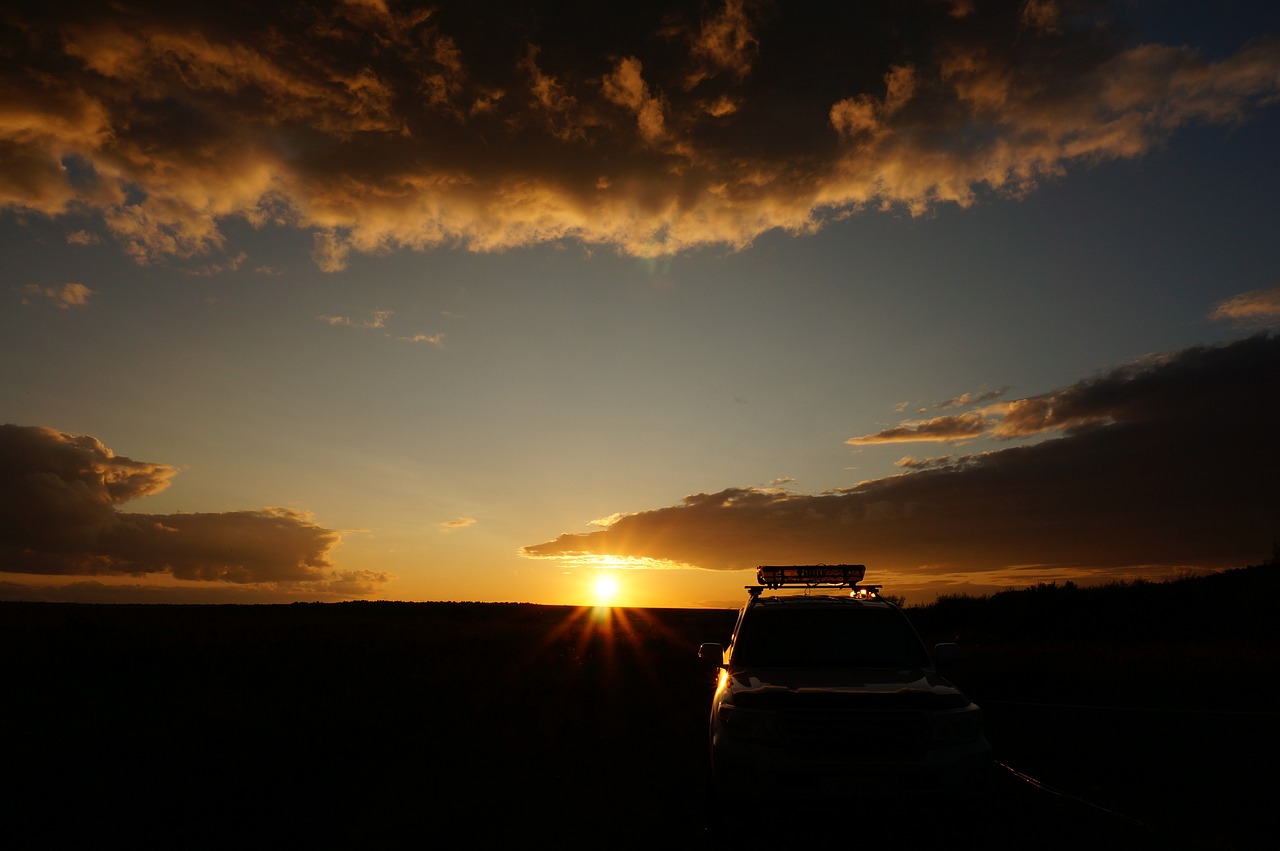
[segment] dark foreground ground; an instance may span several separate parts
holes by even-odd
[[[734,613],[714,610],[591,610],[523,605],[362,603],[265,607],[88,606],[0,603],[3,807],[5,847],[417,846],[503,839],[548,839],[560,847],[752,846],[817,839],[835,844],[885,839],[897,847],[1117,847],[1272,848],[1278,840],[1269,816],[1278,756],[1277,716],[1263,698],[1275,673],[1275,649],[1231,643],[1167,646],[974,643],[954,678],[983,705],[999,763],[988,796],[978,804],[944,812],[916,805],[832,808],[803,801],[762,801],[750,811],[717,812],[705,796],[706,712],[714,673],[695,658],[699,641],[727,639]]]

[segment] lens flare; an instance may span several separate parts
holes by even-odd
[[[595,580],[593,587],[596,605],[603,606],[612,605],[618,597],[620,589],[620,584],[616,578],[611,576],[602,576]]]

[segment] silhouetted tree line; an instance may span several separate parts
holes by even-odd
[[[1280,563],[1273,559],[1261,565],[1158,582],[1140,580],[1083,587],[1073,582],[1047,583],[985,596],[943,595],[931,604],[908,607],[907,612],[920,632],[944,641],[953,636],[968,645],[1019,642],[1095,643],[1099,642],[1251,640],[1274,642],[1280,638],[1280,620],[1274,617],[1275,602],[1280,598]]]

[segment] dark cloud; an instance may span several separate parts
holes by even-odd
[[[126,5],[97,3],[10,4],[0,43],[0,206],[46,214],[92,213],[138,261],[222,251],[238,257],[222,226],[231,218],[313,231],[320,268],[340,270],[351,253],[457,244],[479,252],[570,238],[645,257],[705,245],[743,246],[771,228],[802,234],[851,211],[888,206],[921,213],[940,203],[972,204],[988,191],[1017,196],[1079,164],[1143,155],[1189,122],[1237,123],[1272,103],[1280,91],[1280,40],[1270,35],[1209,60],[1189,47],[1134,43],[1112,13],[1125,4],[1066,0],[952,0],[812,6],[733,0],[713,4],[448,2],[427,7],[391,2],[173,4],[144,0]]]
[[[383,572],[356,570],[330,572],[325,579],[299,583],[188,583],[167,585],[121,581],[106,582],[101,579],[77,580],[55,584],[51,582],[0,582],[0,600],[15,601],[94,603],[227,604],[286,604],[302,601],[331,602],[377,596],[381,587],[395,577]]]
[[[617,518],[607,529],[565,536],[525,548],[526,556],[550,558],[637,557],[710,569],[741,569],[764,563],[861,561],[906,578],[970,574],[972,581],[1033,582],[1060,567],[1084,572],[1238,566],[1266,555],[1280,535],[1280,443],[1275,438],[1280,415],[1280,338],[1262,335],[1215,348],[1194,348],[1124,367],[1044,396],[1008,403],[1004,421],[993,420],[994,434],[1021,435],[1061,429],[1061,435],[1037,443],[984,453],[923,460],[903,459],[908,472],[829,493],[810,495],[770,489],[734,488],[686,497],[681,504]]]
[[[49,428],[0,425],[0,570],[17,573],[109,576],[166,574],[178,579],[240,583],[327,583],[339,580],[325,569],[331,567],[326,555],[339,539],[338,533],[315,524],[304,513],[278,508],[249,511],[153,515],[119,512],[117,505],[163,490],[177,470],[168,465],[137,461],[114,453],[93,437],[65,434]]]

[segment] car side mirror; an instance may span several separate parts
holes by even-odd
[[[718,643],[702,643],[699,648],[698,655],[700,659],[720,665],[724,663],[724,648],[722,644]]]
[[[951,642],[943,642],[935,645],[934,652],[934,657],[935,665],[939,668],[956,664],[962,661],[962,651],[958,644]]]

